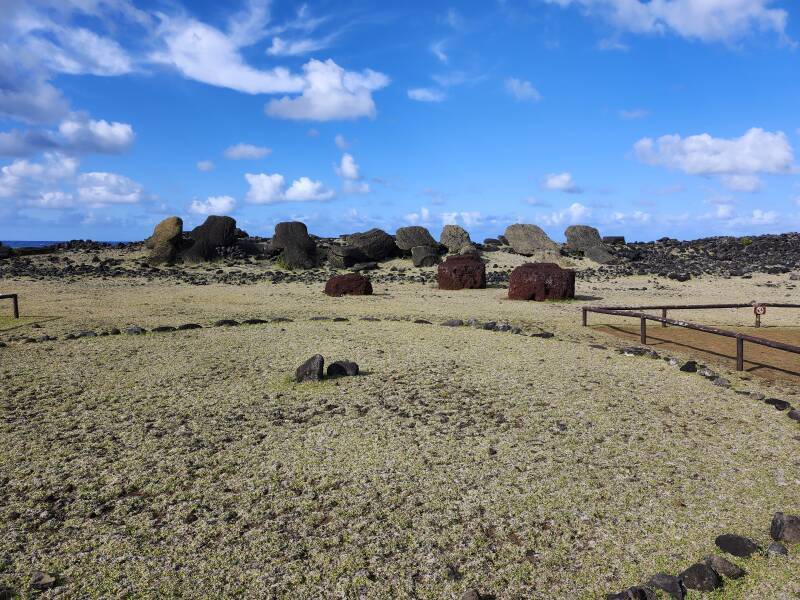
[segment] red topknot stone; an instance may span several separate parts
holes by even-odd
[[[332,276],[326,284],[324,292],[328,295],[337,297],[345,295],[371,295],[373,291],[370,280],[367,277],[354,273]]]
[[[486,289],[486,273],[485,264],[473,256],[461,255],[450,257],[438,267],[437,279],[439,288],[445,290],[474,289]]]
[[[508,296],[510,300],[533,300],[538,301],[572,299],[575,294],[575,271],[570,269],[563,269],[554,263],[526,263],[514,269],[510,277]]]

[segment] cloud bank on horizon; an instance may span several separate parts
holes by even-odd
[[[558,239],[567,224],[584,223],[636,239],[778,232],[800,227],[800,182],[793,148],[798,138],[798,8],[787,0],[502,0],[432,5],[417,1],[390,7],[378,0],[338,4],[276,0],[243,0],[230,4],[144,0],[4,0],[0,28],[0,239],[142,239],[165,214],[180,214],[191,226],[211,214],[231,214],[249,232],[268,236],[279,220],[303,220],[315,234],[332,235],[375,226],[391,231],[405,224],[421,224],[436,230],[448,222],[463,225],[477,237],[495,235],[511,222],[536,222]]]

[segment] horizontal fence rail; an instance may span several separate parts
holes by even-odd
[[[15,319],[19,319],[19,309],[18,294],[0,294],[0,300],[5,299],[11,299],[13,304],[13,313]]]
[[[596,313],[622,317],[635,318],[640,319],[640,343],[647,345],[647,320],[658,322],[664,327],[671,325],[735,339],[737,344],[736,371],[744,371],[744,342],[755,344],[795,354],[800,354],[800,347],[748,334],[731,331],[688,321],[666,318],[667,310],[684,310],[736,308],[753,308],[756,315],[756,325],[760,326],[760,314],[757,307],[791,308],[800,308],[800,304],[780,303],[751,303],[747,304],[713,304],[691,305],[673,305],[613,307],[582,307],[582,326],[588,326],[588,313],[592,312]],[[662,310],[662,317],[640,312],[643,310]]]

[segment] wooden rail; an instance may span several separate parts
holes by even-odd
[[[0,294],[0,300],[5,299],[11,299],[13,304],[13,308],[14,318],[19,320],[19,309],[18,294]]]
[[[647,345],[647,321],[650,320],[662,323],[662,328],[671,325],[736,339],[737,346],[736,371],[744,371],[744,341],[791,353],[800,354],[800,347],[759,337],[686,321],[666,318],[667,310],[739,308],[749,307],[753,308],[757,306],[783,308],[800,308],[800,304],[778,303],[764,303],[754,304],[716,304],[694,305],[667,305],[623,307],[582,307],[582,326],[588,326],[588,312],[640,319],[640,343]],[[662,310],[662,317],[644,313],[640,310]],[[757,322],[760,326],[760,315],[756,312]]]

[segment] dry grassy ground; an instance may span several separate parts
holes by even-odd
[[[75,283],[3,282],[2,288],[21,293],[23,315],[35,315],[42,328],[0,320],[0,341],[21,333],[59,335],[82,329],[210,323],[220,318],[289,317],[294,322],[29,344],[10,342],[0,353],[0,582],[26,598],[31,571],[57,572],[60,581],[47,597],[457,598],[471,586],[501,598],[591,598],[639,583],[658,570],[676,573],[712,551],[717,534],[735,531],[766,545],[772,512],[800,513],[800,427],[781,413],[734,390],[759,390],[800,404],[794,386],[726,373],[734,389],[724,389],[658,360],[616,354],[617,339],[580,326],[580,302],[532,304],[507,302],[501,289],[449,293],[419,284],[378,285],[374,297],[333,299],[321,295],[321,287],[296,284],[204,287],[114,280]],[[656,286],[645,278],[579,285],[578,292],[597,303],[780,300],[795,293],[786,276],[765,276],[747,280],[700,280]],[[791,558],[733,559],[750,574],[707,598],[796,598],[800,596],[800,548],[791,548]],[[330,360],[349,358],[361,364],[362,376],[297,386],[289,378],[297,365],[317,351]],[[530,331],[552,331],[551,339],[437,325],[448,318],[506,321]],[[704,312],[704,323],[750,323],[748,311]],[[796,324],[797,314],[771,311],[767,323]],[[348,317],[347,322],[311,321],[313,316]]]

